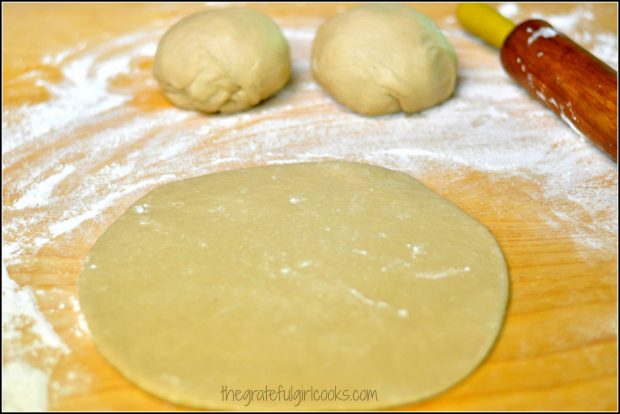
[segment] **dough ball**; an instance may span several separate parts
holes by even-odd
[[[291,64],[288,44],[280,29],[270,18],[258,11],[244,8],[230,8],[201,12],[188,16],[173,26],[160,41],[155,58],[154,74],[162,87],[167,98],[174,104],[182,108],[198,110],[209,113],[242,111],[254,106],[279,91],[287,82],[291,74]]]
[[[456,82],[457,60],[453,47],[429,18],[404,5],[390,5],[370,4],[355,8],[332,18],[321,26],[314,42],[312,53],[312,68],[315,79],[338,101],[360,114],[377,115],[398,112],[417,112],[437,104],[451,96]]]

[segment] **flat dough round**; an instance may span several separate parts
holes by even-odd
[[[218,173],[164,185],[139,199],[99,238],[86,259],[79,281],[79,300],[95,342],[102,354],[134,383],[167,400],[197,407],[235,409],[369,409],[408,403],[433,396],[463,379],[485,358],[500,331],[508,298],[508,278],[504,257],[492,234],[473,218],[408,175],[368,164],[340,162],[324,162],[259,167]],[[247,390],[254,390],[249,406]]]

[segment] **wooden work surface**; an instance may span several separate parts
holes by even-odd
[[[466,111],[475,101],[468,93],[467,84],[487,75],[502,91],[512,87],[500,71],[494,51],[461,32],[453,18],[456,4],[420,4],[415,7],[433,18],[447,33],[459,54],[460,86],[450,103],[420,114],[362,118],[339,106],[312,82],[307,63],[313,30],[323,19],[352,6],[335,4],[254,4],[285,27],[296,69],[291,83],[276,97],[243,114],[206,116],[177,110],[163,99],[151,74],[153,47],[166,28],[185,14],[207,7],[199,4],[4,4],[3,9],[3,261],[12,280],[33,292],[39,310],[65,344],[66,350],[38,348],[38,352],[20,352],[38,339],[25,326],[22,337],[4,340],[3,365],[21,357],[49,372],[48,408],[54,410],[143,410],[180,409],[135,387],[101,357],[83,325],[76,299],[76,281],[85,255],[98,237],[134,200],[162,183],[227,169],[298,160],[343,159],[372,162],[409,173],[471,214],[493,232],[505,253],[511,277],[511,299],[504,329],[491,355],[470,377],[437,397],[400,408],[430,410],[617,410],[617,209],[614,198],[618,172],[614,164],[523,93]],[[518,21],[536,13],[565,20],[575,19],[573,27],[586,47],[603,40],[597,33],[617,34],[617,5],[520,4],[514,16]],[[569,171],[555,151],[577,152],[575,186],[554,187]],[[502,165],[483,148],[494,123],[509,134],[497,134],[495,147],[505,147],[507,158]],[[534,162],[510,154],[548,139],[559,140]],[[460,111],[458,117],[439,116],[450,108]],[[438,142],[435,148],[427,143],[429,133]],[[475,130],[479,138],[467,135]]]

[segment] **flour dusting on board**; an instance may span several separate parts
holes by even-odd
[[[3,411],[12,412],[38,412],[47,410],[47,406],[48,394],[47,387],[49,379],[49,374],[30,365],[21,361],[17,361],[3,365],[2,374],[2,407]]]
[[[2,409],[8,411],[43,411],[47,409],[47,394],[48,382],[51,370],[61,356],[69,353],[69,349],[55,331],[38,307],[34,293],[28,286],[20,287],[9,276],[3,263],[2,268],[2,325],[3,359],[10,362],[3,366],[2,375]],[[26,362],[34,359],[38,360],[38,369]],[[34,338],[26,342],[24,338],[24,331]]]
[[[141,70],[141,63],[151,60],[158,40],[172,21],[158,22],[159,26],[93,45],[82,44],[42,59],[41,64],[60,68],[65,78],[57,84],[40,78],[37,85],[45,87],[52,97],[47,102],[3,109],[3,232],[2,236],[3,268],[3,344],[5,348],[5,371],[14,385],[3,396],[3,407],[16,407],[32,395],[30,409],[45,409],[47,394],[50,374],[59,357],[71,351],[38,306],[37,295],[28,286],[21,287],[10,277],[12,267],[25,263],[37,254],[75,256],[77,263],[102,231],[138,197],[164,183],[241,166],[335,159],[367,162],[406,172],[421,179],[450,171],[478,171],[494,179],[517,177],[536,183],[542,193],[531,194],[531,202],[547,207],[544,219],[549,227],[566,227],[585,261],[594,254],[612,252],[617,231],[616,189],[614,183],[616,171],[614,163],[513,83],[502,70],[496,52],[482,46],[459,28],[453,17],[440,24],[458,52],[460,81],[454,97],[446,103],[416,115],[399,114],[374,118],[360,117],[337,105],[312,79],[309,63],[311,45],[319,20],[295,29],[281,20],[294,60],[294,80],[275,97],[249,111],[240,114],[208,116],[167,107],[145,109],[131,103],[144,91],[158,90],[149,70]],[[586,26],[592,19],[588,6],[578,6],[571,15],[542,16],[612,66],[617,67],[617,39],[611,32],[592,36]],[[82,316],[68,332],[79,338],[88,333]],[[521,15],[518,4],[506,3],[499,9],[514,19]],[[75,296],[61,310],[80,312]],[[51,383],[50,392],[62,393],[62,383]],[[38,338],[27,347],[20,341],[33,335]],[[32,360],[32,352],[47,356],[44,362]],[[75,247],[76,233],[86,245]],[[498,208],[489,198],[487,208]]]

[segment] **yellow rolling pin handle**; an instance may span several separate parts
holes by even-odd
[[[457,19],[464,28],[470,32],[496,48],[501,49],[505,39],[511,33],[515,26],[515,23],[501,15],[494,9],[486,4],[478,3],[463,3],[458,6],[457,11]]]

